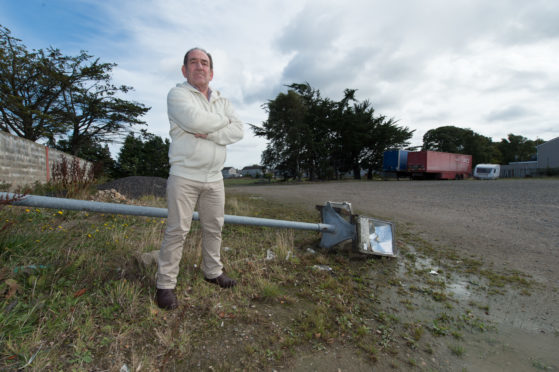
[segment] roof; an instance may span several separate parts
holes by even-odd
[[[555,138],[545,142],[544,143],[537,146],[535,147],[538,147],[550,144],[552,142],[558,141],[559,139],[559,137],[557,137]]]

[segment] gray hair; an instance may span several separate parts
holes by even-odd
[[[186,67],[187,65],[189,53],[196,50],[200,51],[206,54],[209,58],[210,66],[210,70],[213,70],[213,60],[211,55],[207,51],[203,49],[198,47],[195,47],[187,51],[184,57],[183,63]]]

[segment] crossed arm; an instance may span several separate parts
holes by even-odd
[[[226,145],[234,143],[243,138],[243,127],[242,123],[234,111],[229,101],[225,100],[223,108],[223,112],[218,113],[207,111],[198,107],[197,103],[192,101],[193,99],[190,92],[186,92],[178,89],[174,89],[170,91],[167,99],[168,103],[168,112],[170,119],[178,125],[183,130],[194,135],[195,137],[212,141],[220,145]]]

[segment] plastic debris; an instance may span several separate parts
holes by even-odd
[[[35,353],[29,360],[21,369],[25,369],[26,367],[30,366],[33,361],[41,349],[43,345],[41,344],[38,349]]]
[[[307,247],[307,252],[311,254],[316,254],[316,251],[309,247],[308,249]]]
[[[292,257],[294,257],[294,254],[293,256],[292,251],[288,251],[285,259],[287,261]]]
[[[30,273],[37,270],[41,269],[45,269],[48,267],[44,265],[28,265],[26,266],[19,266],[14,268],[13,272],[17,274],[19,272]]]
[[[125,364],[124,363],[120,369],[120,372],[129,372],[129,367]]]
[[[315,269],[323,271],[327,271],[332,272],[333,270],[332,268],[326,265],[315,265],[314,264],[313,269]]]
[[[268,249],[267,251],[267,255],[266,260],[272,260],[276,258],[276,256],[272,250]]]

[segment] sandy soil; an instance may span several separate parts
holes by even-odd
[[[438,366],[444,370],[507,371],[542,370],[559,370],[559,256],[559,180],[526,179],[522,180],[472,181],[397,181],[375,182],[343,182],[299,185],[258,186],[227,188],[228,192],[253,194],[298,207],[312,208],[327,201],[350,201],[355,212],[395,222],[397,235],[399,226],[439,246],[451,247],[466,255],[475,255],[496,269],[512,268],[527,273],[540,284],[531,297],[511,294],[490,299],[491,313],[490,318],[499,331],[495,334],[479,336],[465,340],[469,352],[458,362],[437,361]],[[302,368],[312,365],[304,358],[315,358],[329,364],[328,355],[316,356],[302,356],[300,360]],[[474,297],[473,293],[463,293],[465,302]]]

